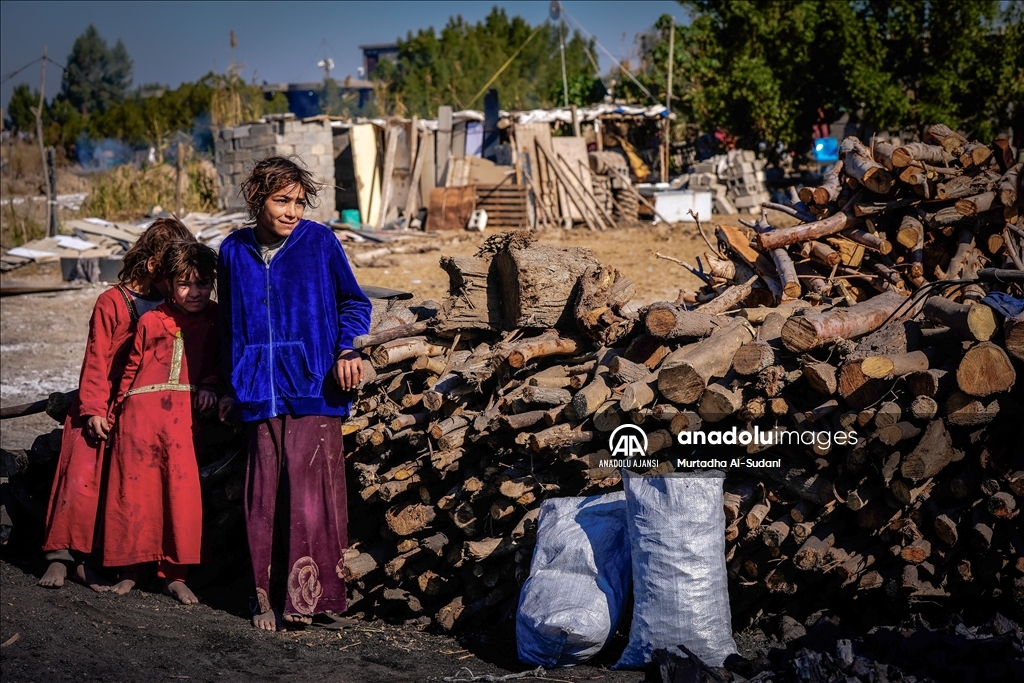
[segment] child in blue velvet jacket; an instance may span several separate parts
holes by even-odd
[[[368,332],[371,306],[353,276],[343,249],[330,228],[302,218],[306,207],[314,202],[319,189],[309,172],[283,157],[270,157],[258,162],[241,189],[255,226],[231,233],[220,246],[218,293],[223,326],[225,369],[232,395],[220,404],[222,420],[234,406],[249,430],[249,453],[245,505],[248,537],[256,587],[253,605],[253,625],[264,630],[279,630],[284,622],[310,623],[313,615],[327,611],[344,612],[347,604],[342,562],[347,542],[347,512],[341,423],[349,410],[347,393],[362,380],[362,359],[352,346],[354,337]]]

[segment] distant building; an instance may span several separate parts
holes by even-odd
[[[363,77],[369,78],[380,61],[385,59],[393,62],[397,62],[398,56],[398,48],[397,44],[391,43],[386,44],[380,44],[360,45],[359,47],[363,54]]]
[[[321,99],[324,89],[324,81],[319,82],[264,84],[262,87],[265,98],[269,99],[279,92],[284,94],[288,102],[289,110],[299,118],[305,118],[321,114]],[[341,96],[357,93],[357,109],[361,109],[373,99],[373,87],[371,81],[347,77],[343,82],[333,79]]]

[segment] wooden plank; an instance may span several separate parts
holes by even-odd
[[[445,186],[451,152],[452,124],[452,106],[444,105],[438,108],[438,128],[436,137],[435,168],[435,184],[439,187]]]
[[[68,226],[83,233],[110,238],[128,246],[133,245],[138,236],[117,227],[99,225],[83,220],[73,220],[66,222]],[[31,245],[27,244],[23,246],[29,247]]]
[[[393,177],[398,146],[400,129],[396,126],[389,126],[386,133],[386,147],[383,174],[383,187],[379,213],[374,227],[379,230],[384,225],[391,204],[394,187]]]
[[[561,168],[566,172],[567,180],[573,187],[575,195],[582,195],[585,201],[594,202],[591,183],[589,178],[581,178],[579,171],[579,164],[589,164],[586,142],[582,137],[559,137],[551,139],[553,151],[565,162]],[[584,216],[574,203],[570,202],[570,214],[574,221],[584,221]]]
[[[435,182],[436,178],[435,151],[435,135],[433,131],[428,130],[423,133],[420,143],[421,154],[424,154],[423,165],[423,170],[420,175],[420,199],[421,205],[428,205],[429,201],[430,191],[436,186]]]
[[[420,135],[416,125],[417,117],[413,116],[410,135],[410,154],[415,160],[404,213],[406,220],[406,228],[410,227],[410,222],[418,212],[420,204],[420,181],[424,164],[427,139],[425,135],[421,145],[419,140]]]
[[[361,223],[368,224],[379,215],[380,205],[380,179],[378,171],[378,160],[376,127],[372,124],[354,124],[351,128],[351,141],[353,164],[355,175]]]
[[[431,231],[448,230],[464,230],[476,206],[476,188],[472,186],[435,188],[431,192],[427,223],[427,229]]]

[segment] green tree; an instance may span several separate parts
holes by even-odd
[[[112,50],[92,24],[75,41],[63,77],[63,91],[71,105],[85,114],[95,111],[104,111],[112,105],[124,101],[132,80],[132,61],[120,39]]]
[[[35,132],[35,117],[31,109],[38,106],[39,98],[38,91],[32,92],[27,84],[18,84],[14,89],[8,105],[8,114],[11,120],[13,128],[16,132]]]
[[[934,0],[757,0],[680,0],[692,21],[676,28],[674,67],[676,112],[705,131],[724,127],[748,146],[762,140],[798,148],[805,146],[820,115],[848,113],[853,120],[879,130],[919,127],[929,123],[943,123],[987,139],[1014,116],[1013,101],[1021,102],[1021,52],[1008,37],[1020,37],[1020,8],[1007,2],[1001,15],[999,0],[962,0],[956,4]],[[649,48],[640,80],[657,93],[664,93],[668,58],[669,17],[662,17],[654,27],[664,37]],[[617,88],[619,96],[638,98],[636,87],[624,80]]]
[[[536,28],[517,16],[510,19],[503,9],[496,7],[481,21],[471,25],[460,16],[451,17],[439,33],[432,27],[398,40],[399,52],[397,64],[382,60],[371,76],[374,80],[386,84],[392,107],[422,116],[435,116],[439,105],[450,104],[456,108],[481,107],[482,101],[471,101],[491,77],[531,36]],[[559,27],[546,23],[491,86],[498,88],[502,106],[521,110],[562,104],[561,65],[559,51]],[[590,79],[572,91],[577,104],[585,104],[603,97],[603,91],[593,87],[594,68],[585,50],[593,50],[593,46],[575,32],[566,39],[565,57],[568,80],[577,85],[581,76]]]

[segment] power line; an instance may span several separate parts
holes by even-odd
[[[37,57],[27,64],[20,68],[10,73],[4,77],[0,84],[5,83],[12,78],[29,67],[38,62],[43,58],[41,57]]]
[[[29,67],[45,58],[42,57],[37,57],[27,64],[20,68],[6,75],[0,82],[0,84],[5,83]],[[67,71],[66,67],[56,62],[47,56],[45,60],[56,66],[64,71]]]
[[[561,11],[563,15],[569,18],[576,28],[592,39],[595,43],[614,63],[620,70],[627,75],[648,98],[656,104],[661,104],[646,87],[642,85],[630,71],[609,52],[597,38],[583,27],[584,26],[562,7]]]

